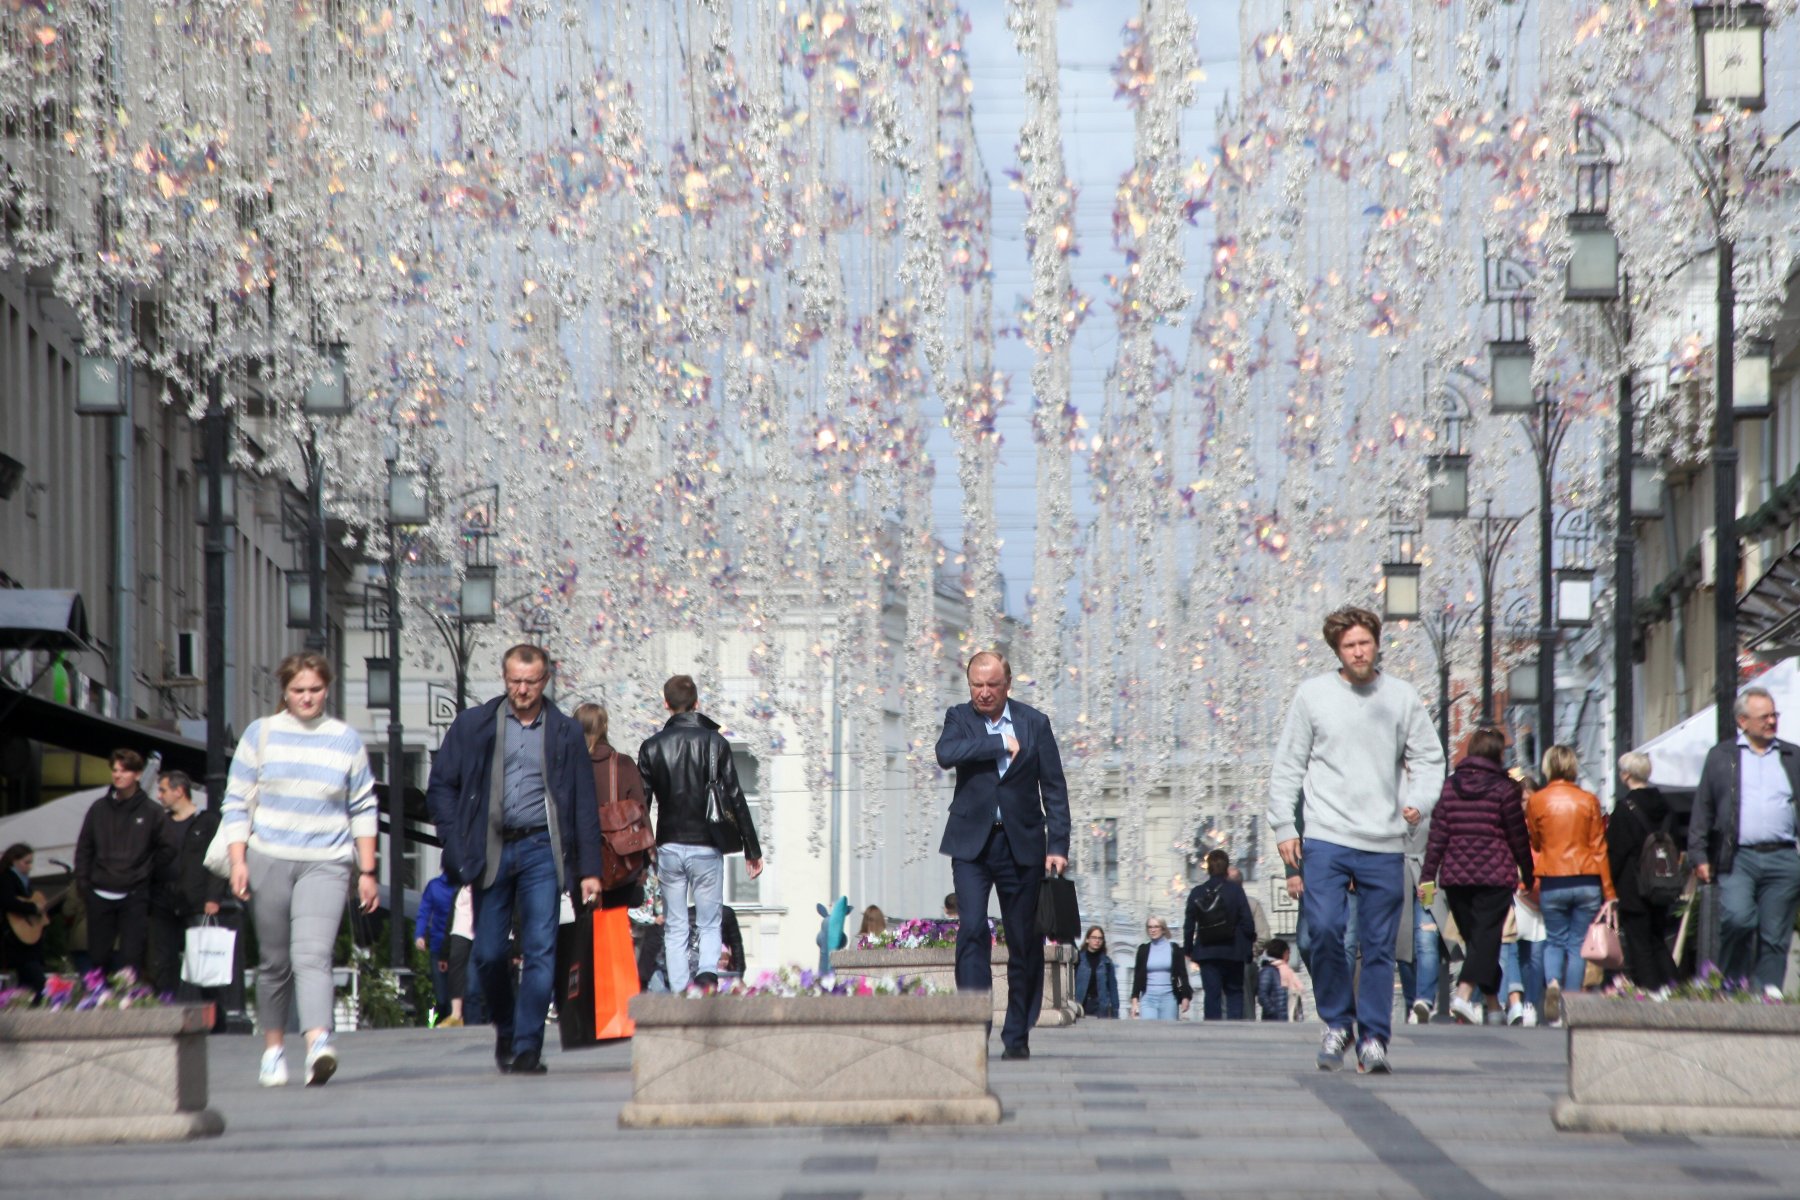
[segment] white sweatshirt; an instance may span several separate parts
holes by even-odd
[[[1381,672],[1367,685],[1353,685],[1336,671],[1307,678],[1297,689],[1271,763],[1268,819],[1277,843],[1296,837],[1296,810],[1304,797],[1305,836],[1359,850],[1398,853],[1404,851],[1407,827],[1400,810],[1409,805],[1429,816],[1438,798],[1444,775],[1444,755],[1416,689],[1403,681]]]

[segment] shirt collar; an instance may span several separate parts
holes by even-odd
[[[515,712],[508,703],[505,707],[505,717],[519,727],[525,729],[534,729],[541,725],[545,714],[545,708],[541,706],[530,723],[520,721]]]
[[[1010,705],[1010,700],[1003,707],[1002,712],[997,719],[990,719],[983,714],[978,713],[987,724],[992,725],[1003,725],[1011,722]]]
[[[1769,753],[1776,752],[1780,747],[1781,743],[1779,738],[1772,738],[1766,751],[1758,752],[1751,746],[1746,734],[1741,730],[1736,734],[1736,744],[1742,749],[1747,749],[1760,757]]]

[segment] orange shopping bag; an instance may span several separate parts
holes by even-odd
[[[594,1031],[597,1040],[627,1038],[633,1036],[635,1025],[628,1015],[629,1000],[640,991],[628,908],[595,909],[593,916]]]

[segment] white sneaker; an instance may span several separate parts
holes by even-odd
[[[1429,1023],[1433,1014],[1433,1008],[1430,1003],[1422,999],[1416,999],[1411,1006],[1411,1012],[1409,1016],[1409,1023],[1423,1025]]]
[[[1391,1074],[1392,1068],[1387,1056],[1386,1048],[1381,1042],[1368,1038],[1358,1049],[1358,1074]]]
[[[1538,1014],[1534,1004],[1523,1004],[1522,1007],[1520,1024],[1524,1027],[1535,1027],[1539,1024]]]
[[[1523,1020],[1524,1007],[1521,1002],[1515,1000],[1508,1005],[1506,1012],[1506,1022],[1508,1026],[1521,1025]]]
[[[1459,995],[1453,995],[1449,1007],[1451,1014],[1459,1024],[1483,1025],[1484,1021],[1483,1010],[1470,1000]]]
[[[337,1067],[337,1058],[328,1034],[322,1034],[308,1050],[306,1058],[306,1086],[322,1086],[331,1078]]]
[[[1346,1029],[1327,1029],[1322,1036],[1320,1049],[1316,1057],[1319,1070],[1334,1071],[1340,1069],[1343,1064],[1343,1058],[1350,1041],[1350,1031]]]
[[[259,1085],[266,1087],[278,1087],[287,1085],[290,1080],[283,1049],[279,1047],[266,1049],[262,1057],[259,1072]]]

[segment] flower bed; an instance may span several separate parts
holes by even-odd
[[[837,951],[830,956],[833,970],[841,976],[863,976],[874,979],[913,978],[947,990],[955,990],[955,952],[953,939],[949,945],[904,949],[879,948]],[[1045,946],[1045,979],[1042,1005],[1035,1027],[1048,1028],[1073,1024],[1082,1013],[1073,995],[1076,948],[1054,944]],[[1007,970],[1010,959],[1006,945],[996,941],[990,952],[994,1020],[1003,1020],[1009,993]]]
[[[1551,1117],[1558,1128],[1571,1131],[1800,1137],[1800,1005],[1785,1004],[1752,988],[1734,987],[1709,971],[1697,983],[1664,999],[1638,994],[1566,997],[1564,1011],[1569,1037],[1569,1094],[1554,1103]]]
[[[91,1142],[167,1141],[218,1135],[224,1127],[223,1117],[207,1108],[206,1038],[213,1022],[210,1005],[163,1005],[127,971],[109,980],[95,972],[85,977],[54,977],[47,986],[43,1007],[30,1008],[31,994],[16,988],[0,994],[0,1147]]]
[[[622,1128],[716,1126],[997,1123],[1002,1110],[987,1086],[987,998],[919,992],[916,981],[897,994],[880,994],[874,980],[813,979],[806,994],[728,993],[706,996],[638,995],[629,1008],[637,1029],[632,1044],[633,1097],[620,1114]]]

